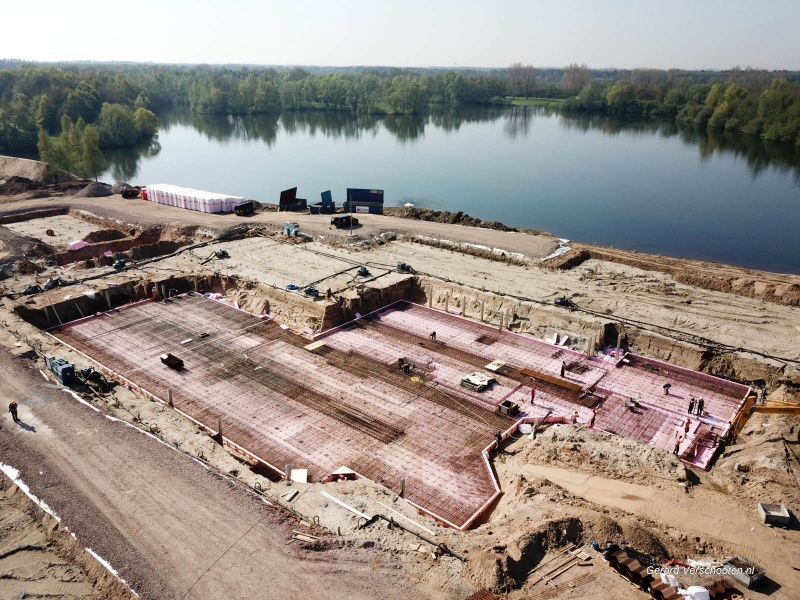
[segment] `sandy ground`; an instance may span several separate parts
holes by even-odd
[[[59,250],[66,250],[69,243],[82,239],[90,233],[97,230],[97,226],[69,215],[58,215],[41,220],[24,221],[3,225],[8,229],[21,236],[39,240],[44,242]],[[54,232],[52,236],[47,234],[48,229]]]
[[[8,497],[7,492],[0,490],[0,575],[2,579],[0,597],[7,598],[39,597],[62,598],[91,598],[93,589],[84,572],[59,555],[48,541],[42,526],[30,517]]]
[[[34,485],[33,464],[44,460],[56,478],[37,485],[39,492],[73,522],[80,539],[101,545],[100,551],[144,597],[179,597],[200,573],[186,565],[206,565],[227,541],[241,562],[225,562],[230,578],[221,575],[228,597],[250,597],[231,592],[244,582],[277,588],[260,576],[252,561],[262,559],[292,575],[281,590],[322,581],[326,597],[341,584],[336,575],[364,580],[349,597],[374,589],[373,597],[393,597],[380,581],[407,597],[465,598],[478,589],[508,590],[507,598],[524,598],[543,588],[527,572],[572,541],[624,541],[646,552],[669,554],[679,560],[708,560],[744,553],[768,568],[769,584],[747,597],[797,599],[800,534],[795,520],[788,530],[768,528],[758,521],[755,501],[781,502],[797,511],[800,467],[796,417],[757,415],[711,473],[687,473],[673,457],[579,428],[565,427],[512,441],[494,462],[504,493],[485,523],[465,534],[449,531],[420,515],[390,491],[368,482],[334,484],[325,488],[361,512],[391,514],[383,503],[417,522],[404,524],[467,557],[465,564],[451,557],[431,557],[432,545],[380,523],[355,531],[359,518],[334,503],[321,501],[317,484],[294,484],[300,495],[290,501],[281,497],[289,488],[256,475],[170,410],[117,387],[116,396],[95,401],[104,413],[156,432],[173,450],[85,408],[65,394],[42,387],[41,375],[36,394],[3,377],[4,396],[18,394],[37,432],[5,428],[0,433],[3,458],[15,462]],[[557,331],[570,333],[578,347],[591,329],[623,321],[638,351],[693,367],[764,377],[773,396],[791,398],[797,383],[799,315],[798,307],[689,284],[674,272],[681,260],[651,271],[615,261],[591,259],[569,270],[553,270],[538,262],[561,245],[554,238],[367,216],[356,240],[327,228],[322,217],[292,216],[315,241],[297,246],[275,237],[251,238],[194,250],[121,275],[133,279],[173,273],[227,273],[283,289],[287,283],[344,289],[358,283],[351,271],[362,264],[378,275],[403,261],[413,266],[438,301],[444,293],[500,292],[498,306],[515,308],[530,333],[542,338]],[[124,225],[198,227],[197,234],[257,221],[273,231],[286,219],[281,213],[248,219],[195,213],[117,197],[8,201],[9,210],[68,204],[102,214]],[[321,552],[308,552],[291,540],[291,529],[305,528],[282,517],[267,516],[246,491],[248,485],[262,488],[270,500],[320,520]],[[632,597],[631,586],[613,573],[595,552],[591,567],[576,567],[556,580],[561,583],[592,572],[598,579],[569,593],[569,598]],[[418,235],[494,248],[527,258],[516,265],[409,241]],[[14,303],[6,298],[0,311],[8,328],[48,348],[56,347],[10,311]],[[745,350],[719,353],[710,361],[689,343],[699,338]],[[715,277],[725,271],[732,280],[761,277],[772,286],[776,276],[715,265]],[[173,522],[182,519],[175,504],[208,517],[213,526],[201,527],[187,517],[187,532]],[[200,457],[240,483],[227,485],[189,458]],[[572,312],[552,305],[554,297],[565,295],[592,313]],[[388,243],[358,244],[385,231],[400,233],[402,239]],[[170,494],[154,488],[151,469],[169,483]],[[228,250],[230,258],[201,263],[218,247]],[[293,571],[298,560],[320,571]],[[3,283],[15,290],[26,282],[21,278]],[[55,486],[75,491],[59,500]],[[284,549],[259,556],[269,543]],[[32,227],[57,229],[45,218]],[[163,516],[146,510],[147,504],[164,508]],[[3,360],[2,369],[27,369]],[[256,523],[273,518],[266,532]],[[745,480],[735,464],[748,465]],[[789,287],[799,278],[782,277]],[[132,456],[149,466],[132,465]]]

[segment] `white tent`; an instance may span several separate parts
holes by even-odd
[[[175,206],[209,213],[230,212],[238,203],[243,202],[245,198],[165,184],[146,185],[148,200],[161,204]]]

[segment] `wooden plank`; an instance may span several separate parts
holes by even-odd
[[[565,554],[571,550],[576,548],[575,544],[571,544],[546,561],[539,563],[535,568],[528,572],[528,577],[534,573],[544,566],[559,558],[563,558]]]

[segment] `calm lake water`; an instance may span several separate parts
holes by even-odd
[[[103,180],[125,180],[137,185],[168,183],[277,203],[281,189],[298,186],[298,196],[317,203],[322,191],[330,190],[340,206],[347,187],[384,188],[387,205],[401,206],[406,203],[442,210],[461,211],[482,219],[551,232],[559,237],[651,253],[708,260],[779,272],[800,273],[800,149],[766,143],[752,137],[702,133],[671,122],[635,121],[593,116],[572,116],[533,107],[444,110],[424,117],[374,117],[325,112],[285,113],[279,117],[207,117],[179,111],[161,115],[160,139],[148,149],[106,152],[111,166]]]

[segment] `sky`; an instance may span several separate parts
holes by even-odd
[[[727,69],[733,66],[800,71],[800,0],[409,0],[387,3],[377,0],[40,0],[34,1],[8,0],[0,11],[0,57],[39,61],[126,61],[165,63],[430,67],[504,67],[517,62],[538,67],[562,67],[571,63],[584,63],[593,68]]]

